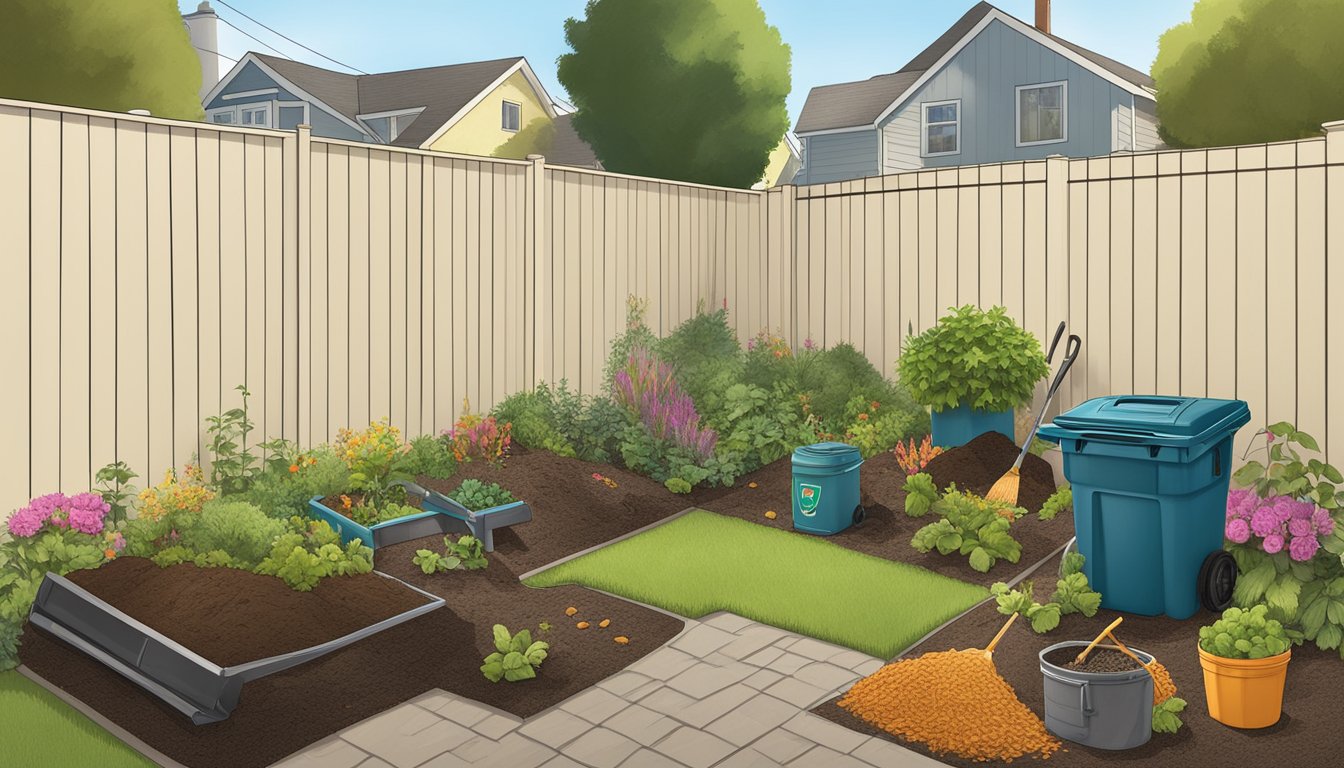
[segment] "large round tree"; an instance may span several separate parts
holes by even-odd
[[[1344,119],[1344,59],[1339,52],[1344,33],[1344,3],[1339,0],[1200,0],[1193,8],[1190,20],[1163,33],[1152,72],[1157,88],[1157,111],[1163,140],[1176,147],[1207,147],[1294,139],[1318,134],[1322,122]]]
[[[575,129],[590,145],[608,171],[746,188],[758,181],[788,125],[785,100],[790,90],[790,53],[777,28],[768,24],[757,0],[589,0],[584,20],[567,19],[564,32],[572,51],[559,57],[558,76],[578,110],[574,118]]]
[[[6,0],[0,8],[0,96],[70,106],[117,111],[147,109],[158,116],[200,120],[204,114],[198,95],[202,70],[175,2],[171,0],[119,0],[115,2],[82,0]]]

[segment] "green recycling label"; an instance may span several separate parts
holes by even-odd
[[[817,485],[799,483],[799,506],[802,513],[806,516],[814,516],[821,497],[821,487]]]

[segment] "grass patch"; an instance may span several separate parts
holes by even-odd
[[[986,589],[929,572],[921,568],[853,552],[832,543],[698,510],[644,533],[527,578],[527,586],[544,587],[573,584],[595,588],[695,618],[721,610],[884,658],[892,658],[937,626],[989,596]]]
[[[7,765],[28,766],[32,768],[78,766],[153,768],[153,764],[84,716],[41,687],[16,672],[0,672],[0,723],[4,723],[3,757],[0,761]]]

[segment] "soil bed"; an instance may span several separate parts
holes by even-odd
[[[231,666],[308,648],[338,638],[424,604],[425,597],[374,573],[321,581],[310,593],[294,591],[279,579],[230,568],[199,568],[189,563],[160,568],[147,558],[120,558],[96,570],[75,571],[67,576],[71,581],[134,618],[220,666]]]
[[[1082,663],[1077,663],[1077,655],[1081,652],[1082,648],[1061,648],[1046,655],[1045,660],[1050,663],[1079,672],[1098,674],[1126,672],[1139,669],[1140,665],[1120,651],[1098,647],[1091,652]]]
[[[1344,731],[1338,727],[1338,692],[1344,688],[1344,663],[1335,651],[1323,652],[1312,646],[1296,647],[1289,665],[1282,719],[1275,725],[1261,730],[1237,730],[1209,718],[1196,645],[1199,627],[1212,621],[1215,615],[1203,611],[1186,621],[1126,614],[1116,633],[1128,646],[1154,655],[1170,672],[1181,696],[1189,704],[1180,716],[1185,726],[1176,734],[1155,733],[1147,745],[1121,752],[1091,749],[1069,741],[1044,764],[1058,767],[1109,768],[1119,762],[1139,766],[1334,765],[1344,747]],[[1120,614],[1104,610],[1091,619],[1076,615],[1065,616],[1057,630],[1038,636],[1022,621],[1015,622],[994,652],[994,664],[1022,701],[1039,716],[1044,717],[1043,682],[1037,654],[1047,646],[1066,640],[1089,640]],[[928,651],[981,647],[988,643],[1004,620],[991,602],[976,609],[906,654],[913,657]],[[952,765],[971,767],[985,765],[948,756],[932,755],[923,745],[904,741],[870,725],[837,706],[834,699],[816,708],[814,712],[846,727],[893,741]],[[1058,562],[1052,560],[1038,574],[1041,579],[1051,576]]]
[[[985,575],[971,568],[965,556],[915,552],[909,542],[916,531],[936,519],[931,515],[915,519],[904,514],[906,474],[890,451],[868,459],[860,470],[861,501],[868,515],[865,524],[825,538],[841,546],[878,557],[910,563],[947,576],[982,585],[1008,580],[1062,547],[1074,534],[1072,516],[1063,512],[1051,521],[1040,521],[1034,512],[1013,522],[1011,532],[1023,547],[1019,563],[999,562]],[[786,457],[739,479],[733,488],[697,490],[690,498],[696,505],[721,514],[730,515],[784,530],[792,530],[791,491],[791,460]],[[1042,465],[1054,486],[1049,464],[1031,455],[1024,464],[1024,492],[1028,473],[1038,473]],[[985,490],[1010,466],[1015,454],[995,472],[981,490]],[[776,511],[776,519],[770,520],[763,515],[768,510]]]
[[[31,627],[24,632],[21,657],[30,668],[170,757],[192,768],[261,768],[356,723],[436,688],[524,717],[534,715],[616,673],[667,642],[684,627],[678,618],[579,587],[531,589],[517,581],[521,572],[492,554],[487,570],[426,575],[410,562],[417,548],[442,549],[442,537],[434,536],[378,550],[375,567],[446,599],[446,606],[314,661],[249,683],[243,689],[241,703],[227,721],[199,727],[92,659]],[[489,683],[478,670],[484,657],[493,650],[491,627],[502,622],[513,632],[526,628],[553,646],[536,679],[519,683]],[[546,521],[558,518],[538,516],[526,526],[539,542],[548,535]],[[594,628],[582,631],[574,627],[577,619],[589,619]],[[618,634],[629,637],[629,645],[618,645],[611,639]],[[563,613],[571,605],[581,610],[573,620]],[[553,625],[549,632],[537,633],[542,621]],[[606,629],[596,628],[604,617],[612,621]],[[283,632],[295,628],[291,622],[282,621]],[[342,578],[323,581],[338,586]]]
[[[945,452],[931,459],[924,471],[930,475],[938,489],[945,490],[954,483],[957,489],[983,496],[1012,467],[1021,449],[1002,433],[991,431],[980,435],[964,445]],[[1052,467],[1043,459],[1029,453],[1020,471],[1018,505],[1033,513],[1039,512],[1044,503],[1056,489]]]

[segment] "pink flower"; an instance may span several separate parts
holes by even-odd
[[[806,350],[812,350],[816,348],[815,342],[809,337],[805,339],[803,346]]]
[[[1288,522],[1288,532],[1294,537],[1304,537],[1311,536],[1314,540],[1314,527],[1311,520],[1295,517]]]
[[[1318,507],[1313,513],[1312,518],[1313,524],[1315,525],[1317,534],[1322,537],[1330,536],[1334,531],[1334,521],[1327,510]]]
[[[1282,535],[1275,533],[1264,537],[1262,545],[1263,549],[1266,553],[1273,554],[1280,552],[1284,546],[1284,539]]]
[[[1275,531],[1279,526],[1280,522],[1272,508],[1268,507],[1261,507],[1254,512],[1251,518],[1250,525],[1252,532],[1257,536],[1264,537],[1269,535]]]
[[[1252,514],[1260,502],[1258,495],[1251,489],[1239,489],[1229,492],[1227,507],[1227,515],[1229,519],[1235,517],[1249,520]]]
[[[1245,519],[1235,518],[1228,521],[1226,527],[1226,538],[1236,543],[1241,544],[1247,542],[1250,536],[1250,529]]]
[[[1313,534],[1313,536],[1300,536],[1292,538],[1289,548],[1290,557],[1294,560],[1300,562],[1305,562],[1311,559],[1319,548],[1319,543]]]

